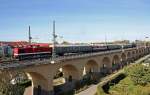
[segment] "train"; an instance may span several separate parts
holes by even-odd
[[[0,58],[5,57],[11,57],[13,54],[12,48],[10,46],[4,45],[5,46],[0,46]]]
[[[8,45],[4,46],[0,46],[0,58],[5,57],[12,57],[13,59],[20,60],[39,59],[37,58],[50,58],[52,56],[53,46],[51,45],[44,45],[44,46],[40,44],[30,44],[32,45],[28,45],[21,47],[12,47]],[[136,47],[136,44],[119,45],[113,45],[115,44],[109,45],[111,44],[105,45],[89,45],[85,44],[87,45],[57,45],[55,48],[56,57],[57,56],[62,56],[76,54],[90,53],[95,52],[107,51],[112,50],[123,49],[132,48]]]
[[[24,60],[27,59],[32,59],[43,58],[47,58],[51,57],[52,53],[52,48],[48,47],[42,47],[39,45],[27,45],[27,46],[19,48],[18,47],[14,48],[13,49],[13,55],[12,55],[14,59]]]

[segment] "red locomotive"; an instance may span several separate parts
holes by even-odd
[[[23,47],[19,47],[13,48],[13,55],[15,59],[24,60],[29,59],[44,58],[49,58],[51,55],[52,51],[52,47],[44,46],[42,46],[38,44],[34,44],[32,45],[27,45]]]

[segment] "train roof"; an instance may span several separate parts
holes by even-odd
[[[79,44],[81,45],[77,44],[68,44],[70,45],[58,44],[60,45],[56,45],[56,47],[66,47],[79,46],[93,46],[89,44]],[[50,47],[53,47],[53,45],[50,45]]]

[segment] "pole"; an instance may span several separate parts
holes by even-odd
[[[32,37],[31,36],[30,25],[29,27],[29,44],[31,44]]]
[[[108,49],[107,36],[105,33],[105,45],[107,48]],[[109,51],[110,50],[108,50],[108,51]],[[106,50],[106,52],[107,52],[107,51]]]
[[[147,39],[150,38],[146,36],[145,39],[144,44],[145,42],[145,49],[147,46]]]
[[[105,33],[105,44],[107,47],[107,35]]]
[[[55,27],[55,21],[53,21],[53,35],[52,33],[53,37],[53,46],[52,50],[53,48],[52,53],[52,59],[54,60],[56,56],[55,52],[56,40]]]

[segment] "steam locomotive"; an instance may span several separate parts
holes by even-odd
[[[31,45],[27,45],[23,47],[15,47],[13,48],[9,46],[1,46],[0,49],[0,57],[13,57],[14,59],[21,60],[35,59],[42,58],[50,58],[52,54],[52,52],[53,46],[42,46],[38,44],[35,44]],[[62,56],[72,54],[87,53],[98,52],[112,50],[122,49],[122,48],[124,49],[137,47],[136,46],[135,44],[129,44],[127,45],[102,45],[104,46],[100,45],[57,45],[55,48],[55,52],[57,56]]]

